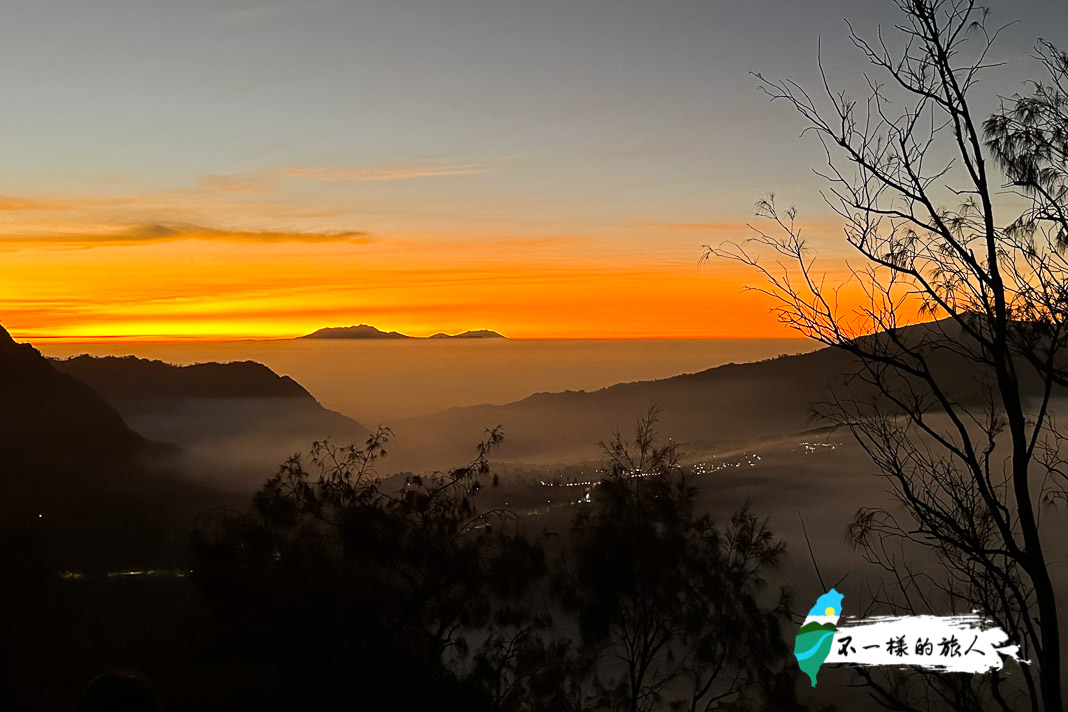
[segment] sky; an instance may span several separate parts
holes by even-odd
[[[35,341],[235,339],[297,336],[322,327],[365,323],[414,335],[488,328],[519,338],[790,337],[768,312],[768,300],[744,289],[756,277],[728,263],[699,264],[703,245],[747,237],[755,200],[768,191],[799,207],[805,232],[835,273],[845,255],[839,223],[819,198],[820,145],[799,135],[804,124],[783,105],[769,103],[751,72],[814,84],[820,52],[831,79],[853,87],[862,63],[845,35],[845,17],[864,35],[891,26],[897,16],[890,0],[691,0],[301,1],[7,0],[0,25],[0,92],[9,99],[0,113],[0,323],[16,337]],[[996,48],[1000,67],[978,91],[984,107],[1017,90],[1036,67],[1028,55],[1037,36],[1068,45],[1068,11],[1065,2],[993,2],[993,24],[1017,20]]]

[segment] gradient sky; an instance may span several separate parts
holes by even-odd
[[[844,35],[844,17],[866,35],[895,19],[889,0],[692,1],[574,0],[389,2],[88,0],[79,3],[7,0],[0,25],[0,90],[7,99],[0,115],[0,322],[17,337],[37,340],[235,338],[299,335],[323,326],[365,322],[414,334],[490,327],[514,337],[747,337],[788,335],[767,312],[767,302],[740,289],[752,277],[721,264],[697,270],[702,243],[745,237],[755,198],[768,190],[800,206],[808,234],[832,260],[843,256],[839,227],[818,197],[819,144],[797,137],[802,123],[783,106],[769,104],[748,71],[813,83],[819,42],[832,77],[849,87],[860,61]],[[979,88],[981,102],[1016,90],[1036,65],[1027,57],[1036,36],[1068,45],[1068,2],[993,2],[994,22],[1021,20],[1007,31],[996,55],[1007,63]]]

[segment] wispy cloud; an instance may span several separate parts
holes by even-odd
[[[35,211],[56,209],[57,205],[53,202],[26,198],[22,197],[5,195],[0,195],[0,212],[19,211]]]
[[[346,182],[377,182],[398,181],[437,177],[481,174],[491,170],[491,164],[483,162],[470,163],[432,164],[367,167],[337,166],[301,166],[278,169],[273,175],[285,178],[298,178],[327,181]]]
[[[332,243],[343,242],[361,244],[368,244],[374,241],[367,233],[359,231],[323,231],[313,232],[268,230],[262,231],[220,229],[185,223],[170,223],[155,222],[107,232],[89,233],[45,234],[32,236],[22,235],[0,235],[0,244],[21,247],[48,245],[87,248],[91,247],[132,245],[189,240],[223,241],[265,244],[278,243]]]

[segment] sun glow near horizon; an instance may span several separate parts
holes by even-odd
[[[123,341],[213,341],[296,337],[323,327],[364,323],[416,337],[488,328],[514,339],[655,338],[777,338],[797,335],[768,317],[768,300],[744,293],[742,282],[705,279],[682,268],[561,270],[543,267],[531,269],[423,269],[418,271],[364,270],[351,281],[339,279],[310,288],[305,279],[289,284],[248,280],[220,292],[204,285],[202,297],[193,289],[167,288],[160,276],[149,272],[100,269],[82,283],[74,296],[45,295],[29,300],[23,287],[17,300],[3,294],[3,325],[17,338],[55,342]],[[81,295],[108,294],[106,301]]]
[[[41,342],[215,341],[298,337],[323,327],[365,323],[414,336],[488,328],[515,339],[778,338],[797,336],[769,314],[770,299],[743,288],[754,276],[728,263],[698,268],[702,242],[747,234],[746,223],[606,227],[603,234],[559,235],[494,231],[427,234],[326,229],[297,231],[290,224],[270,229],[213,229],[180,222],[79,232],[76,220],[35,238],[20,236],[0,218],[0,323],[17,338]]]
[[[850,11],[874,26],[895,14],[838,0],[817,14],[802,3],[782,4],[773,23],[748,4],[676,3],[663,13],[646,3],[501,3],[458,10],[447,3],[234,2],[230,3],[141,3],[113,12],[87,3],[58,10],[47,3],[22,3],[0,30],[3,49],[20,69],[0,77],[7,96],[19,97],[2,118],[0,182],[0,322],[19,339],[52,341],[207,340],[292,337],[324,327],[363,323],[415,335],[486,328],[514,338],[773,338],[797,335],[770,314],[771,300],[742,288],[760,278],[728,264],[697,271],[702,245],[747,238],[753,202],[769,189],[798,204],[807,239],[828,260],[828,284],[844,281],[842,224],[818,195],[822,181],[811,173],[826,157],[816,141],[796,140],[798,118],[771,107],[750,71],[819,80],[813,47],[825,48],[826,69],[852,68],[857,58],[849,41],[820,46],[825,18]],[[1010,56],[1027,57],[1037,30],[1050,27],[1049,9],[1035,6],[1013,30]],[[758,43],[743,29],[757,26],[778,35]],[[863,301],[847,289],[843,303]]]

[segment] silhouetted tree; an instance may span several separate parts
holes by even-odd
[[[273,709],[420,709],[513,712],[578,712],[613,709],[793,709],[794,667],[781,665],[788,652],[778,628],[786,613],[786,595],[766,596],[764,576],[778,565],[784,548],[746,508],[721,529],[695,511],[695,492],[678,467],[675,448],[655,443],[655,412],[640,423],[634,444],[619,437],[604,446],[612,463],[591,504],[584,504],[575,518],[574,539],[561,542],[569,567],[550,585],[542,542],[523,537],[515,513],[477,510],[475,494],[491,472],[487,457],[502,435],[490,430],[471,464],[443,474],[380,479],[375,472],[391,433],[380,429],[361,446],[339,447],[316,442],[306,467],[300,455],[289,459],[255,496],[249,514],[222,513],[205,522],[193,534],[194,578],[213,612],[217,631],[208,664],[233,670],[244,685],[232,693],[242,706]]]
[[[556,712],[580,712],[598,709],[596,697],[589,692],[594,683],[598,659],[595,653],[575,645],[544,611],[534,615],[524,615],[512,620],[498,621],[485,643],[474,655],[474,667],[470,680],[478,683],[490,694],[494,711]]]
[[[492,701],[482,687],[465,679],[457,663],[468,655],[468,635],[495,620],[522,619],[521,610],[510,606],[545,569],[542,552],[516,533],[505,513],[478,513],[471,497],[490,474],[487,453],[500,439],[500,431],[492,431],[469,466],[428,477],[408,476],[399,488],[387,488],[374,473],[391,433],[381,429],[361,447],[337,447],[318,442],[312,450],[310,473],[299,456],[290,459],[256,496],[250,515],[226,515],[194,533],[195,578],[217,613],[222,630],[218,655],[246,666],[266,694],[260,702],[274,709],[491,709]]]
[[[1054,244],[1061,248],[1068,247],[1068,114],[1068,54],[1049,42],[1040,41],[1035,53],[1046,73],[1046,79],[1032,82],[1032,93],[1028,97],[1017,94],[1003,103],[1001,109],[985,121],[984,126],[988,146],[1003,169],[1011,185],[1030,202],[1030,207],[1007,229],[1023,238],[1034,238],[1037,231],[1042,242]],[[1055,312],[1064,313],[1063,304],[1058,302]]]
[[[794,705],[791,665],[785,672],[781,666],[789,651],[782,642],[780,623],[785,619],[788,601],[783,591],[768,605],[761,603],[766,574],[779,564],[785,548],[747,508],[736,514],[729,525],[721,528],[694,509],[695,491],[679,466],[675,444],[658,444],[655,432],[656,410],[639,422],[633,442],[619,435],[602,446],[608,458],[607,474],[597,488],[593,503],[575,518],[573,556],[559,583],[566,599],[577,612],[585,645],[600,652],[600,675],[606,681],[599,702],[600,708],[639,710],[663,708],[697,710],[736,709],[791,709]]]
[[[1065,385],[1068,264],[1065,259],[1065,55],[1046,43],[1038,49],[1052,83],[1035,83],[1033,96],[1012,98],[983,126],[969,98],[999,31],[987,31],[986,13],[969,0],[895,0],[903,16],[895,49],[883,35],[871,43],[850,30],[851,41],[888,81],[865,75],[869,93],[861,101],[831,89],[825,77],[823,101],[791,81],[763,82],[771,97],[794,106],[826,149],[827,202],[844,220],[846,240],[864,262],[851,267],[852,283],[863,296],[860,308],[848,310],[817,270],[791,209],[780,213],[771,198],[758,202],[758,213],[778,224],[775,235],[758,231],[750,241],[708,249],[707,255],[736,259],[760,272],[781,320],[810,337],[855,355],[856,377],[821,410],[832,422],[849,429],[887,480],[903,512],[873,507],[859,511],[850,532],[871,561],[885,568],[894,583],[875,592],[876,602],[897,611],[979,607],[1010,633],[1032,664],[1017,669],[1022,688],[1000,671],[980,681],[945,675],[869,677],[875,697],[896,709],[923,709],[933,702],[961,710],[985,707],[1062,710],[1061,643],[1057,598],[1048,568],[1055,540],[1041,524],[1041,506],[1065,495],[1065,462],[1050,406],[1055,385]],[[1030,209],[1006,219],[996,192],[1003,181],[1030,199]],[[920,316],[940,317],[922,327],[902,328]],[[923,551],[939,565],[924,566]]]
[[[160,706],[155,692],[149,683],[136,675],[109,673],[94,678],[86,687],[75,706],[75,712],[115,712],[119,710],[123,712],[159,712]]]

